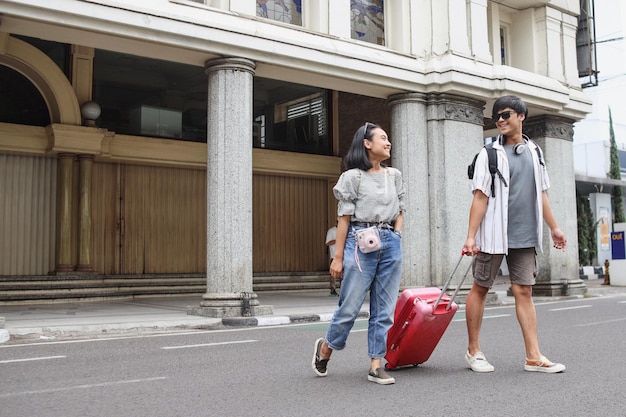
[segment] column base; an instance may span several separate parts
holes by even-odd
[[[187,314],[215,318],[238,317],[247,317],[269,315],[273,314],[273,306],[261,306],[258,301],[256,293],[252,292],[243,292],[241,293],[208,293],[203,296],[203,300],[198,307],[191,306],[187,308]]]
[[[196,307],[190,306],[187,309],[187,314],[191,315],[215,318],[232,318],[245,320],[251,317],[273,315],[273,306],[269,305],[265,306],[259,305],[260,306],[251,307],[250,312],[250,316],[242,317],[242,307],[206,307],[200,306]]]
[[[79,264],[76,268],[75,271],[78,272],[93,272],[94,270],[92,266],[90,265],[83,265]]]
[[[536,283],[533,287],[533,296],[546,296],[550,297],[565,296],[583,296],[587,291],[587,286],[579,279],[571,281],[564,279],[560,281],[542,282]],[[510,287],[507,294],[512,295]]]
[[[73,272],[74,270],[73,266],[68,264],[59,264],[55,265],[55,271],[53,272],[57,273],[62,272],[60,273],[69,272]]]

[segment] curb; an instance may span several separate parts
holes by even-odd
[[[297,314],[285,316],[268,316],[246,317],[227,317],[222,319],[222,324],[225,326],[241,327],[264,326],[281,325],[295,323],[320,322],[329,322],[333,313],[329,313],[327,314]],[[369,318],[369,313],[361,311],[356,318]]]
[[[19,340],[28,341],[38,340],[43,341],[53,341],[59,339],[82,337],[122,336],[132,334],[153,334],[161,332],[222,329],[226,327],[242,327],[275,326],[289,324],[323,322],[329,322],[333,313],[324,314],[299,314],[280,316],[234,317],[228,317],[220,319],[210,319],[204,322],[192,321],[160,321],[125,323],[50,326],[4,329],[0,329],[0,343],[4,343],[12,337],[13,343]],[[368,318],[370,313],[362,311],[356,318]]]

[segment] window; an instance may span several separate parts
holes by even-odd
[[[384,0],[351,0],[351,27],[352,39],[356,39],[380,45],[385,45],[384,32]]]
[[[256,77],[254,92],[254,112],[253,147],[326,155],[331,154],[331,150],[328,131],[328,114],[327,91],[322,89],[284,82]]]
[[[100,104],[102,112],[97,122],[98,126],[123,134],[170,138],[200,142],[207,142],[207,101],[208,79],[202,67],[183,64],[102,50],[96,50],[94,62],[93,100]]]
[[[260,17],[291,24],[302,26],[302,0],[256,0],[256,15]]]
[[[6,66],[0,65],[0,122],[20,124],[36,126],[47,126],[51,122],[47,105],[39,90],[33,85],[31,81],[16,71]]]
[[[507,42],[508,40],[507,35],[507,31],[505,27],[500,27],[500,48],[501,64],[504,65],[508,65],[508,61],[509,61],[506,51],[507,51]]]
[[[51,122],[48,106],[40,92],[31,81],[19,72],[8,67],[0,64],[0,122],[39,126],[48,126]],[[68,44],[60,43],[18,35],[11,35],[37,48],[52,60],[65,75],[69,74],[68,65],[68,60],[70,48]]]

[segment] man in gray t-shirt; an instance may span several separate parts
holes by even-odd
[[[468,331],[468,348],[464,358],[474,372],[491,372],[495,369],[487,360],[480,347],[479,336],[487,294],[495,279],[504,256],[506,256],[512,293],[515,298],[516,313],[522,332],[526,352],[525,371],[555,373],[565,371],[565,366],[548,360],[539,349],[536,314],[532,298],[532,289],[537,273],[536,250],[541,248],[543,219],[550,229],[555,249],[565,249],[567,242],[553,214],[546,191],[549,187],[549,178],[539,147],[522,133],[522,123],[527,118],[528,110],[524,102],[517,96],[505,96],[496,100],[493,106],[493,120],[500,133],[496,142],[492,144],[497,156],[497,167],[502,176],[491,177],[487,152],[484,148],[477,157],[473,179],[473,198],[470,211],[468,232],[463,252],[470,256],[475,256],[473,267],[474,282],[466,300],[466,323]]]

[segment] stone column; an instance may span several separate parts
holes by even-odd
[[[256,63],[242,58],[218,58],[209,60],[205,64],[205,71],[208,76],[207,169],[207,290],[199,307],[189,308],[188,313],[212,317],[236,317],[248,313],[252,316],[272,313],[272,307],[261,307],[253,290],[252,257],[252,151],[253,77]]]
[[[91,181],[94,155],[78,155],[79,165],[79,216],[78,223],[79,231],[78,254],[78,264],[75,271],[86,272],[92,272],[93,268],[91,261],[92,220],[91,213]]]
[[[475,99],[447,94],[430,94],[428,98],[428,144],[427,169],[429,181],[428,190],[421,193],[421,197],[429,201],[430,228],[423,231],[423,235],[430,234],[431,272],[431,282],[425,283],[434,286],[442,286],[453,270],[459,259],[467,234],[469,214],[472,198],[470,181],[467,176],[467,167],[475,154],[483,145],[483,110],[485,103]],[[455,279],[452,283],[453,289],[469,265],[470,259],[465,259],[457,271]],[[470,288],[472,281],[471,272],[465,282],[464,288]],[[465,290],[458,299],[462,301]]]
[[[538,265],[539,271],[533,291],[534,295],[554,296],[561,295],[583,295],[586,291],[586,287],[579,277],[576,196],[573,157],[573,120],[558,116],[543,116],[531,118],[523,124],[524,133],[539,144],[543,151],[543,156],[548,169],[551,185],[548,193],[552,209],[560,228],[566,235],[568,244],[566,251],[558,250],[553,247],[550,231],[544,221],[543,239],[542,243],[543,253],[538,254]]]
[[[75,154],[58,154],[59,160],[57,178],[58,182],[57,207],[57,232],[55,273],[61,273],[73,271],[72,256],[72,208],[73,166]]]
[[[405,182],[406,192],[406,212],[404,216],[404,221],[402,245],[403,253],[403,274],[401,284],[401,289],[422,286],[427,286],[431,284],[431,260],[430,221],[428,197],[428,136],[426,119],[427,115],[427,98],[425,94],[419,93],[395,94],[387,99],[391,109],[391,127],[390,132],[392,144],[392,165],[401,171]]]

